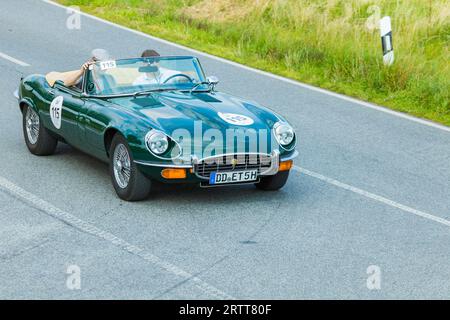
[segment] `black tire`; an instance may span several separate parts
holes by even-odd
[[[127,201],[139,201],[148,198],[151,188],[151,181],[140,172],[133,160],[133,157],[127,142],[125,138],[118,132],[113,138],[109,152],[109,169],[115,191],[120,198]],[[121,146],[125,146],[129,159],[129,179],[125,186],[117,175],[114,167],[116,152],[116,148],[123,148]],[[120,168],[125,168],[126,166],[120,165]],[[123,169],[119,171],[123,173]]]
[[[23,109],[23,132],[26,145],[30,152],[35,155],[42,156],[50,155],[54,153],[57,146],[58,140],[50,134],[48,130],[44,126],[40,120],[39,116],[32,108],[27,105],[25,105]],[[35,123],[34,129],[29,129],[37,132],[37,139],[32,137],[32,133],[28,133],[27,124],[29,119],[26,118],[30,116],[34,116],[34,118],[39,124]]]
[[[281,171],[283,172],[278,172],[277,174],[270,176],[262,177],[260,182],[255,184],[255,186],[259,189],[267,191],[275,191],[281,189],[286,183],[288,179],[289,175],[289,171]]]

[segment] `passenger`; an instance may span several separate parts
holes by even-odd
[[[80,87],[83,74],[95,61],[91,58],[83,64],[79,70],[70,71],[66,72],[51,72],[46,75],[46,79],[50,86],[53,86],[56,81],[63,81],[64,85],[68,87],[75,86]]]
[[[81,89],[82,79],[85,71],[89,69],[89,66],[93,64],[98,61],[103,61],[109,59],[109,54],[106,50],[102,49],[94,49],[92,52],[92,57],[83,64],[79,70],[70,71],[66,72],[51,72],[46,75],[46,79],[49,84],[53,87],[54,83],[59,80],[63,82],[65,86],[70,87],[75,86]]]

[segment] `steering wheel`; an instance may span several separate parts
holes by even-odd
[[[169,77],[163,81],[163,84],[166,84],[168,81],[173,79],[174,78],[179,77],[183,77],[188,79],[191,83],[195,81],[192,78],[185,74],[181,74],[181,73],[179,74],[175,74]]]

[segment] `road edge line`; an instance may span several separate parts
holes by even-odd
[[[235,298],[186,271],[175,265],[162,259],[155,255],[122,239],[107,231],[102,230],[94,225],[56,207],[50,203],[29,192],[3,177],[0,176],[0,188],[11,195],[54,218],[83,232],[104,240],[123,250],[140,258],[178,277],[184,278],[183,282],[192,282],[200,289],[209,295],[217,299],[228,300],[235,300]]]
[[[340,188],[379,202],[389,206],[420,217],[439,223],[448,227],[450,227],[450,221],[432,214],[427,213],[402,204],[384,197],[378,195],[353,186],[344,183],[334,179],[298,166],[294,166],[293,170],[306,175],[317,179]]]
[[[28,67],[31,65],[27,63],[18,59],[8,55],[2,52],[0,52],[0,58],[2,58],[6,60],[14,63],[20,66],[24,67]]]

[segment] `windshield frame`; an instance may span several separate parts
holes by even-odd
[[[191,88],[182,89],[174,88],[167,88],[167,90],[163,88],[152,90],[147,89],[137,90],[134,92],[129,92],[110,94],[102,94],[89,92],[88,87],[88,83],[91,76],[92,71],[93,70],[89,69],[84,72],[83,76],[82,85],[82,94],[84,97],[101,98],[121,97],[130,96],[134,96],[139,93],[148,91],[150,95],[151,91],[157,92],[170,91],[178,91],[187,92],[191,91]],[[145,57],[129,58],[115,59],[110,61],[121,62],[132,61],[161,60],[161,59],[168,60],[176,60],[180,59],[193,60],[193,65],[198,76],[200,82],[208,82],[202,65],[197,57],[192,56],[168,55],[166,56]],[[206,89],[199,89],[193,92],[206,92],[211,91],[209,87]],[[99,66],[102,61],[97,61],[95,65]],[[194,83],[193,87],[197,83]]]

